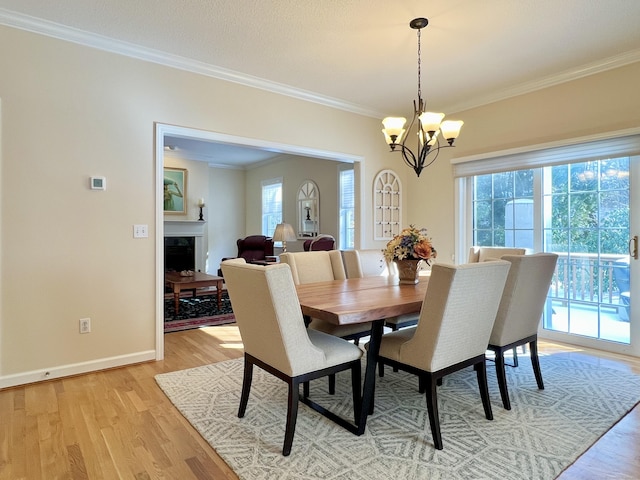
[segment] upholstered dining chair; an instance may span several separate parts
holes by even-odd
[[[295,285],[335,280],[346,280],[346,275],[341,253],[338,249],[330,251],[288,252],[280,254],[280,262],[290,265],[293,278]],[[308,326],[311,329],[338,336],[352,341],[353,339],[357,345],[360,338],[370,334],[371,324],[337,325],[312,317]]]
[[[259,266],[245,263],[244,259],[233,259],[221,263],[225,280],[244,347],[244,376],[238,417],[244,417],[250,393],[254,364],[288,383],[288,402],[285,435],[282,454],[287,457],[291,451],[297,416],[299,396],[299,384],[303,384],[303,399],[308,401],[309,391],[308,381],[344,370],[351,370],[354,410],[354,418],[356,422],[359,416],[362,349],[349,342],[331,335],[305,328],[290,268],[287,264],[277,264],[270,266]]]
[[[544,389],[537,351],[537,332],[557,262],[558,255],[551,253],[538,253],[530,255],[505,255],[501,259],[510,262],[511,266],[489,341],[488,349],[495,352],[495,366],[502,401],[505,409],[510,410],[511,406],[506,382],[504,352],[515,348],[521,345],[529,344],[530,356],[536,381],[539,389]]]
[[[294,282],[296,285],[335,280],[346,280],[346,275],[341,253],[338,249],[329,251],[288,252],[280,254],[280,262],[290,265]],[[371,323],[362,323],[350,325],[338,325],[316,318],[311,318],[307,320],[309,329],[319,331],[348,340],[353,340],[355,345],[359,345],[360,338],[370,335]],[[335,375],[329,375],[329,394],[335,394]]]
[[[417,375],[425,386],[429,422],[435,449],[443,449],[438,408],[437,385],[444,376],[470,366],[476,371],[481,398],[486,418],[493,419],[487,383],[485,353],[510,266],[509,262],[499,260],[494,262],[467,264],[458,266],[439,264],[433,265],[430,279],[417,326],[398,330],[382,336],[379,354],[378,363],[388,365]]]
[[[344,265],[347,278],[359,278],[373,276],[386,276],[391,274],[393,267],[389,265],[384,256],[382,250],[370,249],[359,250],[355,249],[342,251]],[[394,331],[400,328],[414,325],[418,323],[419,313],[402,315],[386,319],[385,326],[390,328]]]
[[[504,255],[524,255],[528,252],[526,248],[504,247],[471,246],[467,262],[470,263],[474,263],[500,259]]]

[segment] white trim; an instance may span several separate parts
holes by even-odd
[[[241,137],[214,132],[159,123],[156,122],[154,131],[155,157],[156,172],[155,179],[156,239],[156,326],[156,360],[162,360],[164,356],[164,291],[163,258],[164,246],[163,177],[164,155],[164,136],[183,136],[187,138],[197,138],[220,143],[243,146],[250,146],[273,149],[279,152],[287,154],[294,154],[337,161],[354,163],[354,169],[359,168],[360,175],[356,180],[362,196],[362,184],[364,180],[364,169],[361,168],[364,157],[356,155],[285,144]],[[360,204],[356,206],[356,222],[362,219],[362,210],[364,203],[361,198]],[[359,231],[362,232],[362,224]]]
[[[156,357],[156,352],[152,350],[130,354],[105,358],[91,361],[60,366],[49,369],[42,369],[10,375],[0,377],[0,389],[64,377],[92,372],[144,362],[153,361]]]
[[[4,8],[0,8],[0,24],[121,55],[215,78],[263,90],[373,118],[383,118],[386,113],[331,97],[256,77],[191,59],[122,41],[12,11]],[[458,112],[478,107],[564,83],[631,64],[640,61],[640,49],[636,49],[540,79],[524,83],[483,96],[477,95],[472,99],[449,105],[443,111]]]
[[[338,109],[374,118],[383,118],[385,114],[366,107],[291,86],[271,81],[239,72],[187,58],[93,33],[0,8],[0,24],[117,54],[223,80]]]
[[[570,139],[518,148],[455,158],[451,160],[454,177],[466,177],[484,174],[524,169],[586,161],[595,159],[634,155],[640,153],[640,127]]]

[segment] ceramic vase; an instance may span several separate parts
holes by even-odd
[[[423,260],[419,259],[405,259],[401,260],[394,260],[397,267],[398,275],[400,284],[415,284],[419,283],[419,273]]]

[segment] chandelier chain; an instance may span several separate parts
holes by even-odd
[[[418,29],[417,33],[418,43],[418,59],[417,63],[418,91],[418,100],[420,101],[422,97],[421,96],[421,29]],[[423,107],[419,104],[419,108]]]

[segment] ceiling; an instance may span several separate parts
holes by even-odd
[[[462,110],[640,60],[640,0],[405,0],[194,0],[178,2],[174,0],[0,0],[0,23],[186,68],[190,66],[203,73],[303,98],[379,118],[389,115],[412,116],[412,101],[417,95],[417,35],[407,24],[415,17],[428,17],[429,25],[422,33],[422,92],[429,109],[448,112]]]

